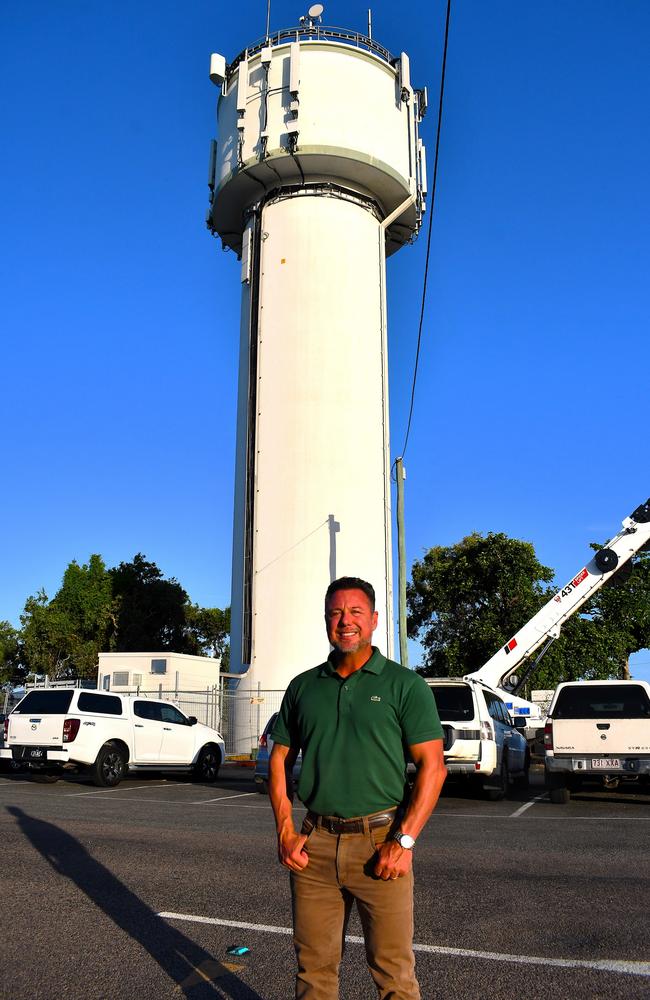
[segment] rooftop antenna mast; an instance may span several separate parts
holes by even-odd
[[[270,16],[271,0],[267,0],[267,9],[266,32],[266,38],[269,39],[270,29]]]
[[[367,34],[368,38],[372,39],[372,10],[369,8],[367,11],[367,19],[368,25]]]

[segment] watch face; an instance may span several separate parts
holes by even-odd
[[[412,849],[415,844],[414,838],[407,834],[401,833],[396,835],[396,839],[400,845],[405,849]]]

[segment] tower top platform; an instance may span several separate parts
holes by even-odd
[[[425,207],[426,191],[425,152],[417,130],[426,108],[426,92],[411,87],[409,59],[405,52],[396,57],[370,37],[340,28],[324,27],[309,22],[296,28],[281,30],[246,47],[227,67],[222,56],[213,56],[211,78],[221,89],[217,110],[218,136],[210,167],[211,202],[207,222],[212,232],[220,236],[224,245],[240,253],[247,214],[264,199],[293,191],[316,196],[358,197],[382,221],[410,198],[410,202],[386,232],[386,252],[390,254],[417,236]]]

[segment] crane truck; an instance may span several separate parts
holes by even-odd
[[[527,780],[533,746],[541,751],[546,714],[538,704],[526,700],[518,694],[548,648],[559,636],[564,623],[637,553],[650,543],[650,498],[622,521],[622,529],[517,632],[480,668],[461,677],[427,678],[435,698],[443,727],[445,763],[451,776],[479,779],[490,798],[503,797],[510,783]],[[525,669],[519,676],[516,672],[525,664]]]
[[[529,740],[535,739],[536,731],[543,728],[546,714],[539,706],[518,696],[520,691],[551,644],[559,637],[563,624],[636,554],[650,543],[650,498],[623,520],[621,530],[573,577],[513,636],[480,668],[464,676],[465,680],[478,682],[504,696],[512,715],[526,718],[529,727],[526,735]],[[530,661],[520,676],[516,672],[526,661]],[[541,647],[538,657],[531,661],[531,657]]]

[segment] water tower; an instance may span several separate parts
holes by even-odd
[[[210,77],[219,88],[217,140],[212,145],[208,226],[239,257],[242,289],[232,599],[232,671],[248,672],[246,688],[283,689],[297,672],[323,661],[329,651],[323,625],[323,596],[328,583],[339,575],[359,575],[375,585],[380,622],[376,642],[384,652],[392,653],[391,509],[386,322],[385,258],[413,240],[421,224],[426,192],[425,152],[417,131],[426,107],[426,92],[412,88],[408,55],[394,56],[368,35],[321,25],[322,6],[316,4],[295,28],[272,33],[243,51],[229,64],[218,54],[212,55]]]

